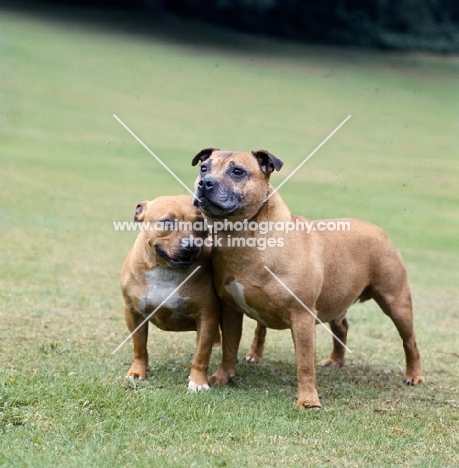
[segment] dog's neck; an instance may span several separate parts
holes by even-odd
[[[267,194],[263,203],[257,213],[253,216],[252,220],[258,222],[267,221],[265,220],[274,221],[290,221],[292,215],[290,211],[277,191],[274,192],[275,188],[270,185],[268,187]]]
[[[275,189],[270,185],[269,185],[263,202],[255,214],[251,217],[245,220],[244,221],[248,224],[252,222],[260,223],[267,221],[271,223],[276,222],[286,222],[291,220],[291,214],[288,208],[278,193],[277,191],[273,195],[269,196]],[[222,236],[237,231],[238,237],[251,236],[252,234],[244,231],[229,229],[220,229],[216,234]],[[210,224],[212,225],[212,219],[209,219]]]
[[[265,196],[265,198],[259,209],[257,211],[248,221],[252,221],[256,220],[261,211],[263,210],[269,200],[269,196],[272,191],[272,186],[270,185],[268,185]]]

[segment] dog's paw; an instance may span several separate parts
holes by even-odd
[[[408,386],[415,386],[419,384],[421,384],[425,382],[425,377],[422,375],[406,375],[403,380],[404,384]]]
[[[146,379],[147,367],[147,366],[139,364],[134,363],[129,370],[126,375],[126,378],[130,378],[137,379],[141,381]]]
[[[344,363],[342,360],[329,357],[329,358],[323,360],[318,363],[319,366],[324,367],[342,367]]]
[[[200,385],[190,380],[188,384],[188,390],[191,392],[195,392],[206,391],[210,390],[210,386],[207,383]]]
[[[321,404],[319,400],[301,400],[303,401],[298,401],[296,402],[296,406],[303,409],[321,409]]]
[[[132,369],[132,367],[126,375],[126,378],[129,379],[129,378],[139,380],[145,380],[147,377],[147,370],[145,369]]]
[[[299,392],[296,401],[296,406],[300,408],[307,409],[321,408],[320,400],[316,389],[315,388],[308,391]]]
[[[234,375],[234,373],[229,373],[223,370],[219,369],[218,369],[209,377],[209,382],[218,385],[227,385],[233,379]]]
[[[245,356],[245,361],[248,363],[258,363],[261,361],[261,357],[257,356],[258,355],[250,354],[250,353]]]
[[[137,375],[131,375],[127,374],[125,377],[125,379],[130,380],[132,380],[143,381],[147,379],[144,377],[140,377]]]
[[[303,403],[302,408],[307,409],[311,409],[318,410],[322,408],[322,406],[320,404],[316,405],[304,404]]]

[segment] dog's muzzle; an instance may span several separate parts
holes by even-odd
[[[193,265],[200,253],[200,247],[194,244],[190,238],[185,237],[180,240],[180,247],[177,254],[171,257],[162,249],[157,245],[155,249],[158,256],[164,260],[171,266],[178,269],[183,270],[189,269]]]
[[[203,214],[212,218],[223,218],[229,215],[239,208],[239,201],[234,192],[224,191],[216,179],[209,177],[207,177],[200,180],[196,188],[193,203]]]

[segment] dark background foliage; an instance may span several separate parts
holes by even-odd
[[[318,1],[298,0],[171,0],[164,2],[166,8],[177,13],[191,15],[232,27],[256,33],[276,35],[313,42],[399,49],[424,49],[440,51],[450,51],[459,50],[459,3],[455,0],[322,0]]]
[[[133,10],[140,11],[143,19],[165,13],[193,18],[256,34],[271,35],[308,42],[338,45],[346,45],[404,50],[424,50],[440,52],[459,52],[459,1],[455,0],[258,0],[89,0],[81,1],[71,0],[63,1],[46,1],[26,2],[38,8],[51,5],[55,8],[64,4],[77,7],[119,10]]]

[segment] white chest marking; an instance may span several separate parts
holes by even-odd
[[[256,320],[262,324],[265,324],[260,318],[260,316],[257,310],[249,306],[246,301],[244,293],[244,286],[236,281],[232,281],[232,282],[225,286],[226,291],[229,293],[239,308],[243,310],[248,316]]]
[[[185,310],[187,301],[190,297],[182,297],[179,291],[174,291],[184,278],[182,272],[167,267],[159,266],[152,270],[145,272],[146,287],[145,296],[140,297],[141,310],[145,311],[145,307],[156,308],[161,305],[166,308],[180,313]]]

